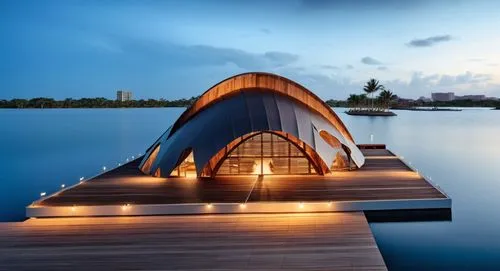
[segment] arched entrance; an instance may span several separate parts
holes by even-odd
[[[211,176],[220,175],[298,175],[323,174],[323,169],[318,166],[313,157],[307,152],[305,144],[285,133],[279,132],[265,131],[251,133],[240,138],[237,143],[230,143],[224,150],[225,155],[218,157],[218,161],[213,170]]]

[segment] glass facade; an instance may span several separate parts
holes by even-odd
[[[265,132],[257,133],[249,137],[230,152],[217,171],[217,175],[244,175],[261,174],[268,175],[275,174],[279,175],[296,174],[316,174],[316,170],[304,153],[292,143],[286,139],[276,134]]]

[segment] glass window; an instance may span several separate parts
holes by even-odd
[[[194,158],[193,153],[191,150],[185,159],[183,162],[182,162],[174,169],[170,175],[170,176],[187,177],[195,177],[197,176],[195,163],[194,162]]]
[[[316,172],[305,154],[292,143],[286,139],[273,133],[264,132],[258,133],[247,138],[231,151],[226,159],[222,163],[217,172],[217,175],[238,175],[267,174],[278,174],[282,175],[291,174],[315,174]]]

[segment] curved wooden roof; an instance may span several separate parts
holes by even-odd
[[[254,72],[236,75],[226,79],[218,83],[209,89],[200,96],[191,107],[186,110],[173,125],[169,137],[175,133],[182,126],[198,113],[215,103],[231,95],[242,91],[256,89],[273,91],[286,96],[291,97],[305,105],[310,109],[320,114],[329,121],[348,139],[354,143],[354,139],[338,116],[326,103],[313,93],[301,85],[291,80],[281,76],[269,73]]]

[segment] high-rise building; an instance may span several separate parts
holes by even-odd
[[[117,96],[116,100],[124,102],[124,101],[128,101],[132,100],[132,92],[128,91],[118,90],[117,92]]]
[[[484,95],[465,95],[463,96],[456,96],[455,99],[458,100],[464,100],[479,101],[486,100],[486,96]]]
[[[455,99],[455,95],[454,92],[441,93],[437,92],[439,93],[432,93],[431,96],[433,101],[452,101]]]

